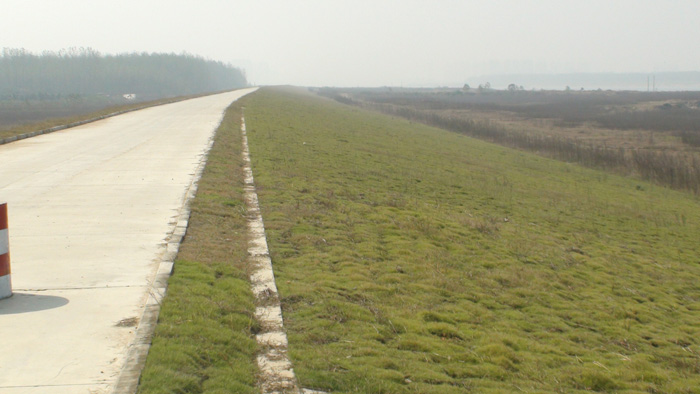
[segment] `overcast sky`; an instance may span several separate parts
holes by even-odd
[[[250,82],[258,84],[288,84],[314,86],[458,86],[480,75],[510,73],[627,72],[700,71],[700,0],[313,0],[117,0],[0,0],[0,47],[23,48],[36,52],[72,47],[91,47],[103,53],[142,52],[187,52],[245,67]]]

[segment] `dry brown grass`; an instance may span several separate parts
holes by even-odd
[[[620,130],[604,128],[592,122],[588,122],[578,125],[563,126],[555,119],[529,119],[523,118],[512,112],[504,111],[449,110],[449,115],[459,118],[486,121],[509,131],[543,135],[568,139],[574,139],[583,144],[601,146],[606,146],[610,148],[638,149],[668,151],[700,152],[700,147],[693,147],[686,144],[672,131],[663,132],[637,129]]]

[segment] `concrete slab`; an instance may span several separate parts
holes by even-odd
[[[93,393],[108,392],[110,386],[106,384],[99,385],[93,384],[88,384],[84,385],[66,385],[46,386],[47,385],[36,386],[2,387],[2,394],[43,394],[49,392],[52,394],[63,394],[86,393]]]
[[[0,391],[4,391],[4,386],[30,386],[34,385],[59,386],[85,385],[88,390],[93,383],[102,385],[114,380],[121,369],[121,363],[134,330],[134,326],[119,326],[119,322],[139,316],[140,306],[144,301],[144,287],[118,287],[35,292],[17,291],[11,298],[4,300],[0,314],[0,319],[12,319],[12,324],[1,329],[3,336],[13,339],[4,344],[2,360],[10,353],[13,357],[0,365]],[[47,387],[46,393],[52,391]]]
[[[11,260],[14,297],[0,301],[0,337],[4,339],[0,357],[0,393],[108,393],[112,391],[134,339],[139,318],[143,315],[162,258],[177,248],[167,244],[168,236],[175,229],[195,172],[228,104],[252,90],[242,90],[138,111],[82,126],[0,146],[0,200],[9,203]]]

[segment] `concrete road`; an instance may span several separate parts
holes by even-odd
[[[0,201],[8,201],[13,297],[0,301],[0,392],[9,394],[24,393],[109,393],[114,386],[135,336],[135,324],[143,312],[151,284],[165,249],[164,240],[172,230],[195,172],[228,104],[253,90],[247,89],[137,111],[79,127],[0,146]]]

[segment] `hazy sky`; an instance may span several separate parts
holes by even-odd
[[[460,86],[463,82],[481,83],[474,77],[485,74],[520,73],[617,72],[700,71],[700,0],[302,0],[205,0],[191,1],[169,0],[0,0],[0,47],[23,48],[36,52],[72,47],[91,47],[103,53],[140,52],[187,52],[245,67],[250,82],[261,84],[287,84],[317,86],[382,86],[441,85]]]

